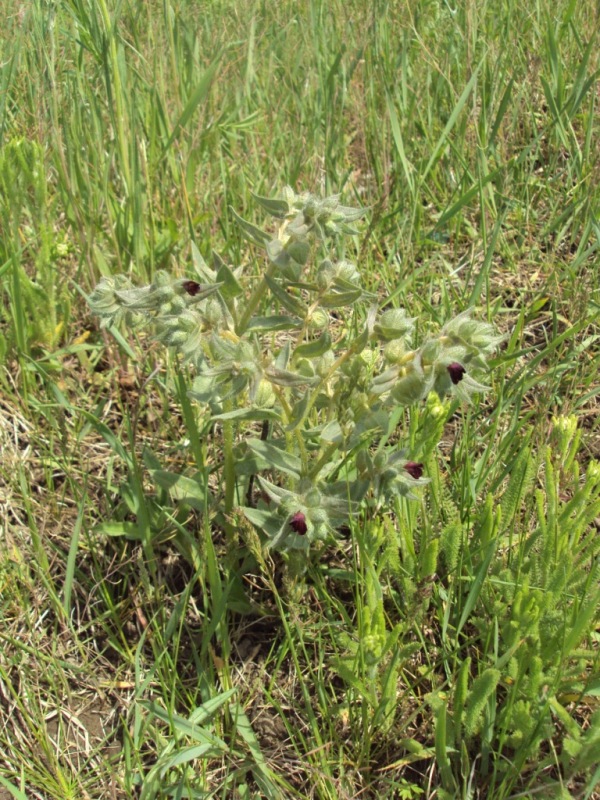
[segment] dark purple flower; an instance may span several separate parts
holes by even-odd
[[[405,471],[409,473],[411,477],[417,480],[421,478],[423,473],[423,464],[418,462],[408,461],[404,466]]]
[[[447,366],[447,369],[453,384],[456,385],[462,380],[466,371],[465,367],[461,364],[457,362],[453,362]]]
[[[290,526],[297,534],[302,535],[306,534],[307,530],[306,516],[300,511],[298,511],[290,518]]]
[[[201,288],[201,284],[195,281],[191,280],[187,280],[182,283],[183,288],[189,295],[193,296],[197,295]]]

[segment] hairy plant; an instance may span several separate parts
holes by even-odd
[[[307,552],[312,544],[328,539],[361,508],[375,513],[395,497],[411,497],[428,481],[422,464],[403,447],[399,424],[405,409],[428,398],[451,395],[464,402],[486,388],[478,379],[501,338],[489,324],[474,319],[470,311],[464,312],[418,343],[415,339],[415,320],[403,309],[365,290],[357,265],[322,252],[332,238],[357,232],[353,226],[366,211],[340,205],[338,195],[319,200],[309,193],[297,194],[287,186],[281,199],[254,198],[279,224],[273,236],[234,214],[245,235],[267,254],[267,266],[260,275],[247,275],[243,267],[231,268],[216,254],[210,268],[194,248],[195,279],[178,279],[160,271],[152,284],[137,289],[124,274],[102,280],[88,300],[105,328],[119,324],[151,326],[158,340],[177,351],[196,370],[189,396],[202,405],[222,432],[223,460],[218,466],[224,493],[211,501],[223,521],[238,505],[274,550]],[[415,452],[432,452],[442,431],[436,424],[423,437]]]

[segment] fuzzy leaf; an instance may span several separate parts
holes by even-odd
[[[322,355],[330,350],[332,345],[332,340],[329,331],[325,330],[319,338],[310,342],[304,343],[297,346],[294,352],[294,357],[303,357],[310,358],[322,356]]]
[[[235,221],[249,240],[261,247],[265,247],[271,238],[269,234],[266,233],[259,228],[245,220],[237,214],[235,210],[230,205],[230,211],[232,214]]]
[[[298,239],[290,239],[285,246],[285,250],[288,255],[293,261],[302,266],[304,266],[308,260],[310,253],[310,246],[308,241],[302,239]]]
[[[277,534],[281,526],[281,520],[276,517],[272,511],[248,507],[241,507],[244,515],[258,530],[262,531],[272,538]]]
[[[214,283],[216,277],[216,273],[208,267],[194,241],[191,242],[192,263],[195,270],[201,281],[208,283]]]
[[[254,317],[250,319],[246,329],[247,332],[261,332],[261,333],[292,330],[302,327],[302,320],[294,317],[283,315],[274,315],[263,317]]]
[[[338,289],[334,287],[320,298],[320,305],[325,308],[338,308],[343,306],[350,305],[358,300],[363,293],[361,287],[357,287],[342,289]]]
[[[340,444],[342,443],[344,439],[343,432],[339,423],[337,420],[333,420],[325,425],[320,432],[320,439],[325,442]]]
[[[161,488],[166,489],[174,500],[184,502],[196,510],[204,510],[206,503],[206,494],[205,487],[201,484],[199,480],[165,470],[152,470],[150,473],[155,484]]]
[[[304,392],[299,401],[295,403],[288,424],[285,429],[286,431],[291,432],[297,429],[304,420],[310,408],[311,395],[307,392]]]
[[[271,366],[265,370],[265,378],[274,384],[289,388],[294,388],[309,385],[313,385],[319,381],[318,376],[305,376],[292,372]]]
[[[289,204],[285,200],[279,199],[266,198],[251,192],[251,194],[254,199],[267,213],[277,218],[284,218],[289,213],[290,209]]]
[[[243,293],[243,289],[238,282],[233,273],[227,265],[223,263],[220,266],[218,271],[216,280],[221,284],[220,293],[225,299],[232,299]]]
[[[247,442],[248,447],[257,455],[268,463],[269,467],[293,476],[299,479],[302,469],[301,461],[298,457],[287,452],[283,449],[270,442],[250,438]]]
[[[307,311],[307,307],[298,299],[289,294],[279,283],[269,276],[265,274],[265,280],[273,297],[286,309],[296,316],[303,319],[306,315]]]

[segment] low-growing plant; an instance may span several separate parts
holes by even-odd
[[[125,274],[103,279],[89,298],[91,309],[100,316],[102,326],[152,326],[156,339],[178,352],[196,373],[188,395],[203,407],[222,439],[222,462],[214,465],[222,491],[215,491],[208,504],[217,522],[227,531],[234,508],[239,507],[272,549],[306,554],[310,547],[333,535],[361,510],[374,517],[396,497],[414,498],[416,490],[428,482],[423,465],[439,441],[442,428],[437,423],[421,430],[421,439],[408,450],[403,443],[403,417],[407,408],[428,398],[429,416],[448,411],[437,399],[449,394],[465,402],[486,388],[478,379],[501,338],[490,324],[474,319],[469,309],[417,343],[414,319],[390,300],[364,289],[358,267],[348,259],[335,260],[324,248],[343,234],[356,235],[354,225],[366,211],[341,205],[337,195],[320,200],[308,193],[298,194],[286,186],[281,199],[254,198],[279,224],[274,236],[233,214],[247,238],[266,252],[267,264],[261,275],[251,274],[248,267],[230,267],[216,253],[210,268],[193,246],[196,279],[180,279],[160,271],[152,285],[136,288]]]

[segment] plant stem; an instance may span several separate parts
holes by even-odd
[[[286,430],[286,443],[288,452],[293,453],[294,449],[292,442],[297,444],[302,463],[303,472],[306,471],[308,463],[308,456],[303,438],[300,430],[296,427],[293,432],[293,434]],[[292,409],[289,404],[281,387],[274,386],[275,391],[284,411],[288,425],[291,423],[292,415]]]
[[[309,474],[309,478],[316,478],[321,470],[330,460],[338,448],[338,444],[334,443],[329,443],[326,447],[317,461],[312,468]]]
[[[241,336],[244,332],[253,314],[267,290],[267,284],[266,277],[272,278],[277,269],[276,263],[270,263],[263,278],[250,297],[241,318],[238,323],[236,330],[237,335]]]

